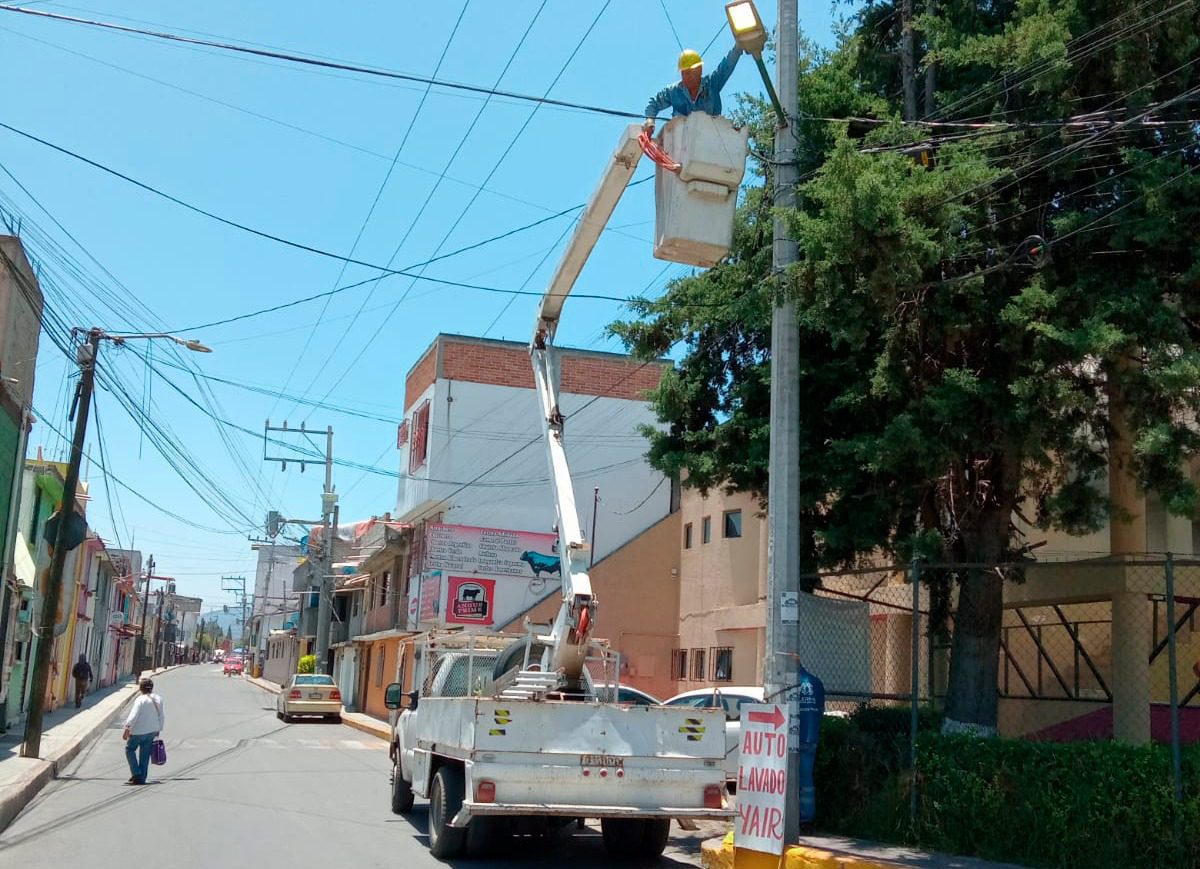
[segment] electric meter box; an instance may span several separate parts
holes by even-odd
[[[660,140],[663,148],[681,167],[678,174],[660,166],[656,170],[656,223],[653,255],[659,259],[706,268],[713,266],[727,254],[732,244],[734,216],[739,188],[744,175],[748,148],[748,129],[736,127],[725,117],[695,112],[687,116],[674,118],[663,127]]]

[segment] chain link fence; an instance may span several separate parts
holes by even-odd
[[[912,762],[915,767],[918,710],[971,722],[992,703],[1000,737],[1039,741],[1115,740],[1132,744],[1156,743],[1170,747],[1172,784],[1177,801],[1183,797],[1181,746],[1200,742],[1200,560],[1165,557],[1083,559],[1002,564],[917,563],[821,574],[812,595],[801,595],[799,662],[824,682],[829,714],[843,716],[865,707],[898,707],[909,712]],[[946,706],[952,684],[960,701]]]

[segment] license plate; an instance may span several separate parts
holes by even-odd
[[[313,700],[318,700],[322,699],[322,693],[318,691],[319,692],[309,692],[308,697]]]
[[[581,766],[591,766],[613,768],[623,768],[624,758],[620,757],[603,754],[586,754],[581,756],[580,760]]]

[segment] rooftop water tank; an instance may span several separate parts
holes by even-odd
[[[734,215],[738,190],[744,174],[748,148],[748,130],[736,128],[724,117],[695,112],[687,116],[674,118],[663,127],[660,140],[662,147],[681,167],[677,174],[659,165],[656,172],[656,223],[654,256],[663,260],[707,268],[717,264],[728,252],[732,243]]]

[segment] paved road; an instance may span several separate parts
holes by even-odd
[[[151,768],[151,785],[139,788],[124,785],[128,777],[118,723],[104,733],[0,837],[0,865],[42,869],[115,869],[141,865],[186,869],[348,867],[410,868],[444,866],[427,852],[426,810],[421,801],[408,819],[390,814],[386,743],[342,725],[319,723],[282,724],[274,715],[274,696],[241,680],[225,678],[213,665],[195,665],[160,675],[156,687],[166,703],[168,765]],[[586,869],[612,866],[595,831],[588,830],[551,843],[531,840],[515,844],[502,859],[460,863],[488,869],[560,866]],[[676,839],[658,866],[697,866],[698,840]]]

